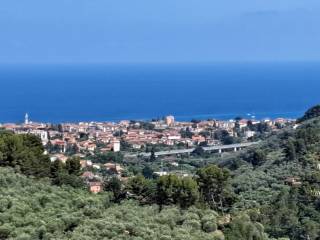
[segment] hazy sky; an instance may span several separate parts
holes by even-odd
[[[320,0],[314,0],[1,0],[0,7],[0,63],[111,63],[126,62],[130,63],[149,62],[208,62],[231,61],[320,61]]]

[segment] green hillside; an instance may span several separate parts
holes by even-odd
[[[236,212],[248,210],[255,213],[255,219],[264,225],[269,235],[275,237],[287,237],[291,239],[320,239],[320,171],[319,167],[320,159],[320,118],[311,118],[308,120],[304,121],[295,130],[291,129],[287,129],[270,137],[259,146],[248,150],[240,154],[221,161],[220,164],[231,169],[233,174],[232,185],[237,196],[237,201],[233,206],[233,212]]]
[[[77,240],[86,239],[148,239],[152,240],[157,239],[165,240],[174,239],[191,239],[203,240],[224,239],[224,234],[216,229],[223,226],[222,217],[212,210],[203,210],[193,207],[187,210],[181,210],[176,206],[165,207],[160,213],[157,205],[140,206],[136,201],[124,201],[120,204],[110,203],[110,193],[94,195],[86,191],[68,187],[61,187],[51,186],[49,182],[31,179],[16,173],[11,169],[5,168],[0,168],[1,197],[0,202],[0,239],[60,239],[73,239]],[[266,239],[263,233],[263,228],[260,224],[252,222],[247,215],[242,215],[234,219],[229,229],[225,229],[225,233],[235,237],[244,234],[255,236],[259,239]],[[243,234],[240,227],[248,228]]]

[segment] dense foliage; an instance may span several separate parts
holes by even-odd
[[[0,134],[0,166],[8,166],[12,167],[28,176],[45,177],[50,174],[50,160],[48,156],[44,155],[44,149],[41,142],[39,138],[33,135],[16,135],[10,132],[2,131]]]
[[[140,206],[134,201],[124,201],[120,204],[114,204],[109,200],[113,197],[108,193],[102,193],[97,195],[91,194],[84,190],[68,187],[58,187],[50,185],[48,181],[31,179],[16,173],[12,170],[7,168],[0,168],[0,239],[36,240],[41,239],[71,239],[80,240],[107,239],[122,240],[126,239],[139,240],[145,239],[149,240],[160,239],[180,240],[184,239],[199,240],[220,240],[225,239],[225,233],[231,239],[254,239],[260,240],[267,239],[262,226],[251,219],[248,215],[244,214],[235,219],[230,225],[224,225],[224,217],[211,210],[192,207],[187,210],[182,210],[175,206],[164,207],[161,212],[157,205]],[[224,233],[217,229],[223,229]]]
[[[82,182],[78,176],[80,175],[80,160],[77,158],[69,158],[65,164],[57,160],[51,163],[49,156],[45,154],[45,150],[39,138],[30,134],[23,134],[19,135],[6,131],[0,131],[0,166],[14,168],[16,172],[22,173],[28,176],[39,178],[49,177],[55,185],[60,185],[67,184],[76,187],[82,187]]]
[[[259,146],[248,150],[236,156],[223,159],[220,164],[233,170],[232,184],[237,197],[237,201],[232,207],[232,212],[254,211],[255,219],[264,225],[268,234],[273,237],[277,238],[284,237],[295,240],[306,239],[320,239],[320,172],[319,168],[320,158],[320,119],[315,118],[305,122],[295,130],[285,130],[272,136]]]

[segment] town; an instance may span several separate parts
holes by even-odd
[[[1,124],[0,128],[11,131],[17,134],[32,134],[38,136],[46,150],[45,154],[49,155],[52,162],[57,161],[66,162],[69,157],[78,157],[83,171],[82,177],[89,187],[90,192],[101,192],[104,178],[110,176],[116,176],[120,179],[125,181],[130,175],[145,171],[146,169],[137,170],[136,165],[144,162],[151,163],[143,168],[149,168],[150,174],[161,176],[170,173],[188,175],[191,171],[185,171],[179,165],[178,157],[189,156],[194,153],[201,154],[204,149],[209,150],[218,149],[217,154],[223,154],[224,151],[228,151],[229,147],[218,147],[222,146],[232,146],[232,150],[236,151],[258,141],[264,133],[277,131],[288,126],[294,127],[295,120],[282,118],[258,120],[254,118],[246,119],[239,117],[227,121],[210,119],[206,120],[192,120],[188,122],[176,121],[173,115],[150,121],[142,121],[124,120],[116,123],[112,122],[87,122],[54,124],[33,122],[29,118],[27,113],[23,123],[19,124],[5,123]],[[160,153],[167,156],[163,158]],[[158,157],[162,161],[156,161]]]

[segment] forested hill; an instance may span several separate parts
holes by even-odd
[[[285,237],[298,240],[303,239],[320,239],[320,145],[320,118],[314,115],[311,118],[309,110],[306,115],[301,120],[296,129],[287,129],[271,136],[258,147],[252,148],[235,156],[224,159],[219,163],[223,166],[232,169],[233,178],[231,182],[238,200],[233,206],[233,211],[237,212],[247,210],[255,214],[255,219],[264,225],[268,234],[274,238]]]
[[[0,168],[0,239],[35,240],[39,239],[80,240],[97,240],[102,239],[125,240],[182,240],[186,239],[195,240],[223,240],[228,235],[230,240],[247,239],[251,236],[256,236],[256,239],[268,239],[263,230],[263,226],[259,223],[252,221],[248,215],[240,214],[229,224],[228,219],[209,209],[202,209],[194,206],[184,210],[174,205],[164,207],[160,212],[157,204],[141,206],[137,201],[125,200],[118,204],[111,203],[112,195],[107,192],[95,195],[83,190],[68,186],[60,187],[51,185],[50,181],[32,179],[14,172],[12,168]]]

